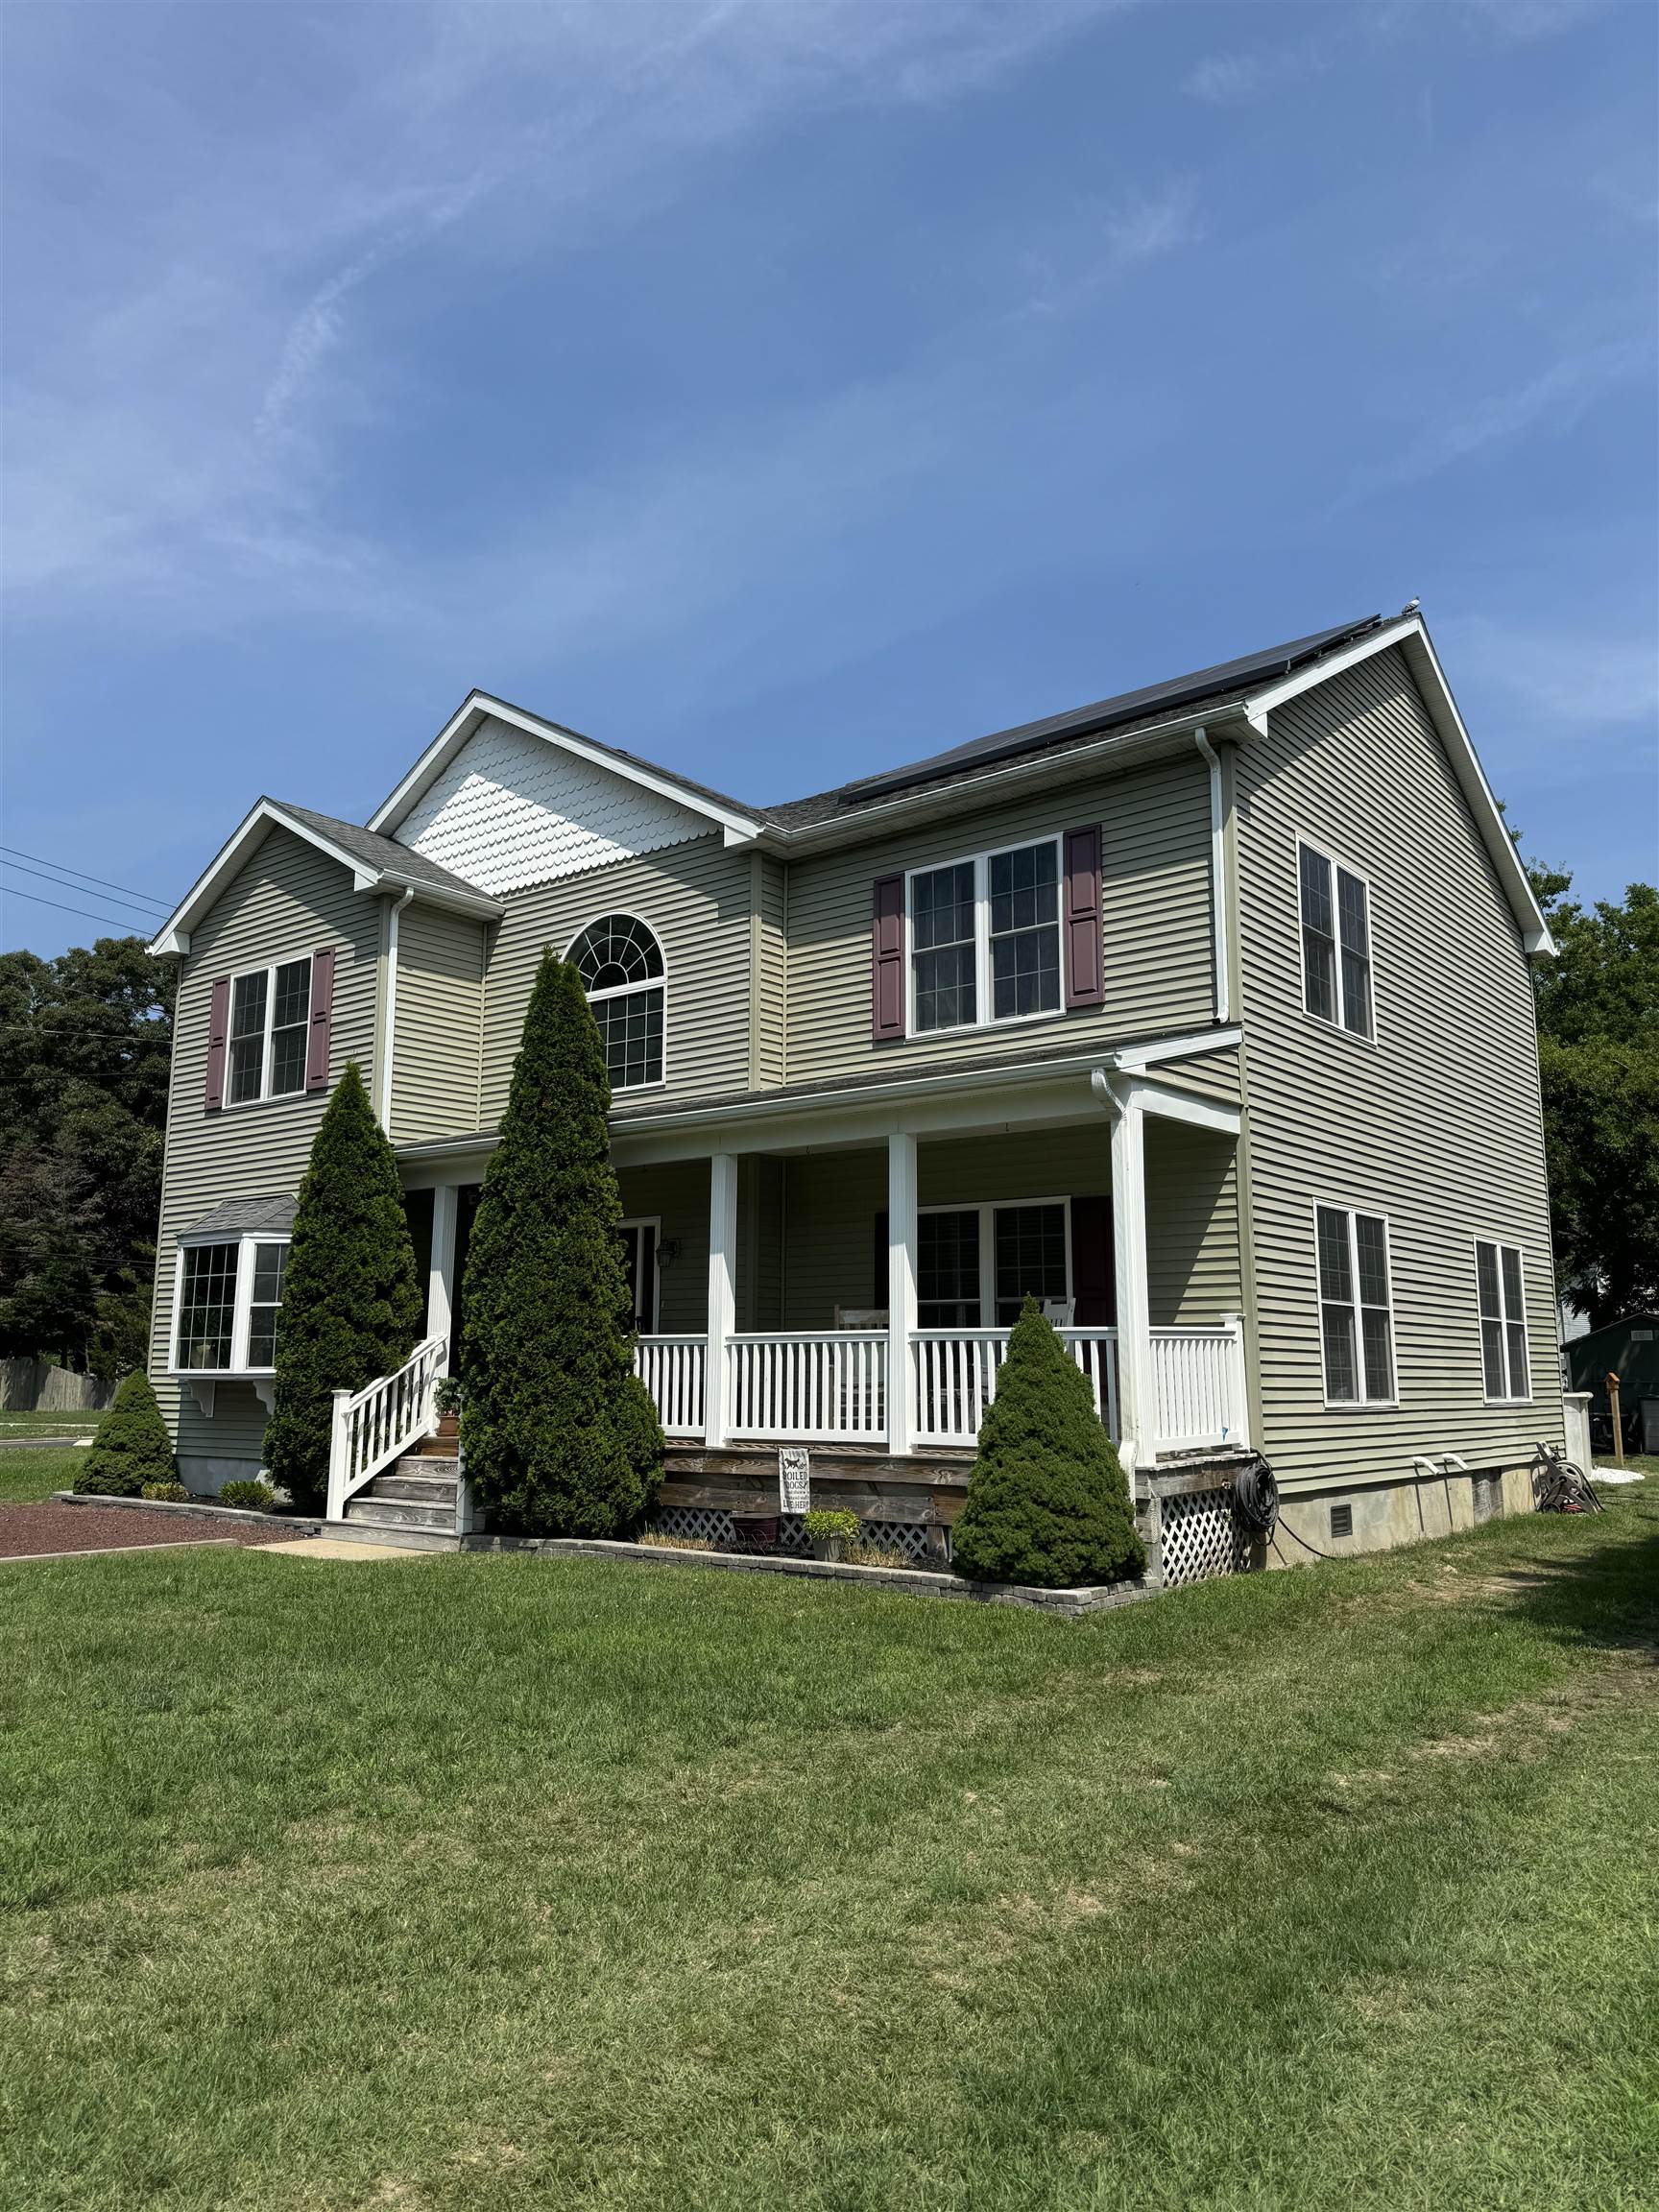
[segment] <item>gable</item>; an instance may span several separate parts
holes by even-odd
[[[438,775],[393,833],[397,841],[497,896],[528,885],[553,880],[709,834],[708,817],[491,714]]]

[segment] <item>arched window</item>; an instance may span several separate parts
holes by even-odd
[[[659,943],[644,924],[622,913],[597,919],[580,933],[566,955],[577,967],[600,1031],[613,1092],[661,1082],[663,1066],[664,965]]]

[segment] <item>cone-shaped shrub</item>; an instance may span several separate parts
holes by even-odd
[[[274,1412],[265,1435],[265,1466],[301,1507],[314,1510],[325,1499],[333,1389],[357,1389],[400,1368],[419,1340],[422,1304],[394,1151],[374,1118],[358,1067],[349,1062],[321,1120],[299,1194],[276,1337]]]
[[[530,1535],[616,1537],[638,1527],[660,1480],[663,1438],[652,1403],[633,1369],[633,1323],[619,1235],[621,1207],[607,1137],[610,1089],[601,1041],[575,968],[544,953],[528,1010],[497,1147],[490,1164],[471,1232],[464,1287],[462,1441],[468,1474],[496,1530]]]
[[[108,1496],[139,1496],[145,1483],[172,1481],[175,1477],[174,1449],[153,1388],[143,1372],[133,1372],[124,1380],[110,1407],[102,1418],[93,1442],[72,1486],[77,1492]]]
[[[972,1579],[1057,1588],[1105,1583],[1140,1574],[1146,1561],[1116,1448],[1094,1411],[1089,1384],[1035,1302],[1028,1299],[1012,1334],[993,1402],[984,1414],[968,1494],[951,1536],[955,1571]]]

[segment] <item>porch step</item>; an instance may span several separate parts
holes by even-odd
[[[427,1458],[411,1455],[404,1457],[373,1479],[359,1495],[366,1497],[438,1500],[446,1499],[453,1502],[459,1479],[458,1464],[453,1460]]]
[[[459,1423],[456,1414],[440,1415],[436,1431],[419,1442],[406,1456],[453,1459],[457,1455],[459,1436]]]
[[[433,1551],[458,1551],[461,1546],[451,1527],[446,1534],[421,1527],[381,1526],[349,1517],[352,1501],[348,1507],[348,1520],[325,1522],[323,1527],[324,1535],[339,1540],[369,1545],[395,1545],[400,1548]]]
[[[366,1491],[347,1501],[346,1522],[385,1532],[421,1529],[454,1535],[455,1516],[453,1494],[446,1500],[412,1500],[373,1496]]]

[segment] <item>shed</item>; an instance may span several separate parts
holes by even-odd
[[[1591,1414],[1607,1417],[1610,1411],[1605,1381],[1610,1371],[1620,1377],[1621,1407],[1628,1432],[1634,1423],[1640,1451],[1659,1453],[1659,1310],[1631,1313],[1568,1342],[1562,1349],[1571,1389],[1591,1393]]]

